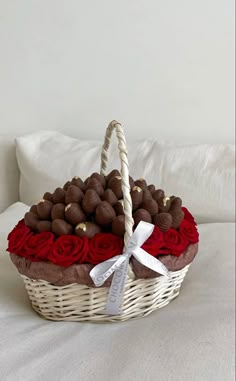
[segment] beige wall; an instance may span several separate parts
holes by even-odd
[[[63,0],[34,1],[30,0],[0,0],[0,135],[17,135],[42,129],[55,129],[76,136],[87,138],[102,138],[106,124],[112,119],[118,119],[126,125],[128,137],[166,139],[202,142],[233,142],[234,138],[234,0],[164,0],[101,0],[97,1]]]

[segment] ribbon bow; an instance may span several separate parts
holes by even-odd
[[[116,315],[120,314],[120,307],[124,290],[125,283],[130,257],[132,256],[143,265],[165,276],[171,277],[166,267],[156,258],[151,255],[141,248],[143,244],[151,235],[154,229],[154,225],[143,221],[141,221],[138,225],[130,239],[122,255],[118,255],[107,260],[97,265],[90,271],[90,275],[94,283],[97,287],[100,286],[114,273],[111,286],[109,292],[106,308],[106,313],[110,315]]]

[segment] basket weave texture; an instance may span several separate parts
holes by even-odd
[[[39,280],[35,280],[22,276],[30,299],[34,310],[42,316],[49,320],[61,321],[85,321],[104,322],[125,321],[134,318],[145,316],[157,309],[165,306],[173,299],[179,295],[181,285],[188,270],[189,265],[179,271],[169,273],[172,277],[171,281],[163,276],[158,278],[150,279],[137,279],[135,280],[128,278],[126,282],[123,301],[122,312],[120,315],[105,315],[103,312],[107,301],[108,291],[107,287],[91,288],[84,285],[74,284],[63,286],[55,286],[45,281]]]
[[[126,280],[122,305],[120,315],[108,315],[104,313],[109,289],[106,287],[101,287],[95,288],[80,284],[71,284],[64,286],[56,286],[44,280],[39,280],[31,279],[26,276],[21,274],[27,290],[29,298],[35,311],[45,318],[51,320],[58,321],[62,320],[67,321],[84,321],[105,322],[124,321],[134,318],[145,316],[149,314],[153,311],[166,305],[179,294],[181,285],[188,270],[190,265],[185,266],[184,268],[178,271],[170,272],[171,277],[169,278],[162,276],[150,279],[135,279],[131,264],[130,265]],[[101,156],[101,174],[105,175],[108,161],[108,150],[112,133],[115,129],[118,142],[119,153],[121,164],[122,189],[124,198],[125,225],[126,231],[124,238],[124,244],[126,245],[133,233],[132,202],[130,194],[129,175],[129,171],[126,142],[124,133],[121,124],[112,120],[107,129]]]

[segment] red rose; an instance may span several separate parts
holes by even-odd
[[[181,223],[179,229],[181,235],[190,243],[197,243],[199,240],[199,234],[195,225],[191,223],[186,219],[184,219]]]
[[[117,255],[122,254],[123,250],[123,240],[121,237],[108,233],[101,233],[97,234],[90,240],[89,245],[89,251],[88,255],[86,259],[87,262],[95,265],[104,261]]]
[[[166,255],[171,254],[170,249],[169,249],[165,247],[161,247],[158,252],[158,255]]]
[[[76,236],[70,235],[63,235],[58,238],[54,243],[48,256],[48,260],[52,262],[57,265],[64,266],[62,267],[67,267],[74,263],[84,263],[86,257],[88,253],[88,237],[81,238]]]
[[[180,256],[188,246],[188,242],[184,236],[182,235],[176,230],[172,228],[165,233],[164,234],[164,242],[165,240],[164,248],[165,248],[169,249],[169,253],[173,255]],[[161,251],[158,252],[161,253]]]
[[[11,253],[18,254],[22,248],[26,240],[29,235],[32,235],[31,230],[24,224],[24,220],[20,220],[13,230],[9,233],[8,238],[8,246],[7,251]]]
[[[182,207],[182,211],[183,211],[185,216],[184,219],[195,225],[196,225],[196,223],[193,216],[192,215],[188,210],[186,207]]]
[[[54,240],[54,234],[49,232],[40,232],[42,233],[31,235],[29,235],[23,245],[23,246],[20,251],[20,255],[21,255],[33,261],[47,260],[50,249],[51,250]]]
[[[146,241],[142,246],[142,249],[154,256],[158,255],[159,249],[164,245],[163,234],[156,225],[155,227],[152,234]]]

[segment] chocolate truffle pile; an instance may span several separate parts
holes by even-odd
[[[91,239],[95,234],[102,232],[111,232],[119,236],[124,236],[125,232],[125,219],[123,207],[123,194],[121,184],[121,176],[119,170],[114,170],[106,176],[94,173],[84,181],[79,177],[75,177],[66,183],[63,188],[58,188],[52,193],[46,192],[41,200],[37,205],[33,205],[25,215],[24,219],[26,225],[36,232],[49,231],[58,236],[68,234],[74,234],[80,237],[86,236]],[[156,189],[153,184],[148,185],[144,179],[140,179],[135,181],[130,177],[130,191],[133,207],[133,216],[135,227],[142,220],[158,226],[161,231],[168,231],[171,227],[177,229],[185,216],[181,209],[182,201],[179,197],[172,196],[166,197],[164,191],[160,189]]]

